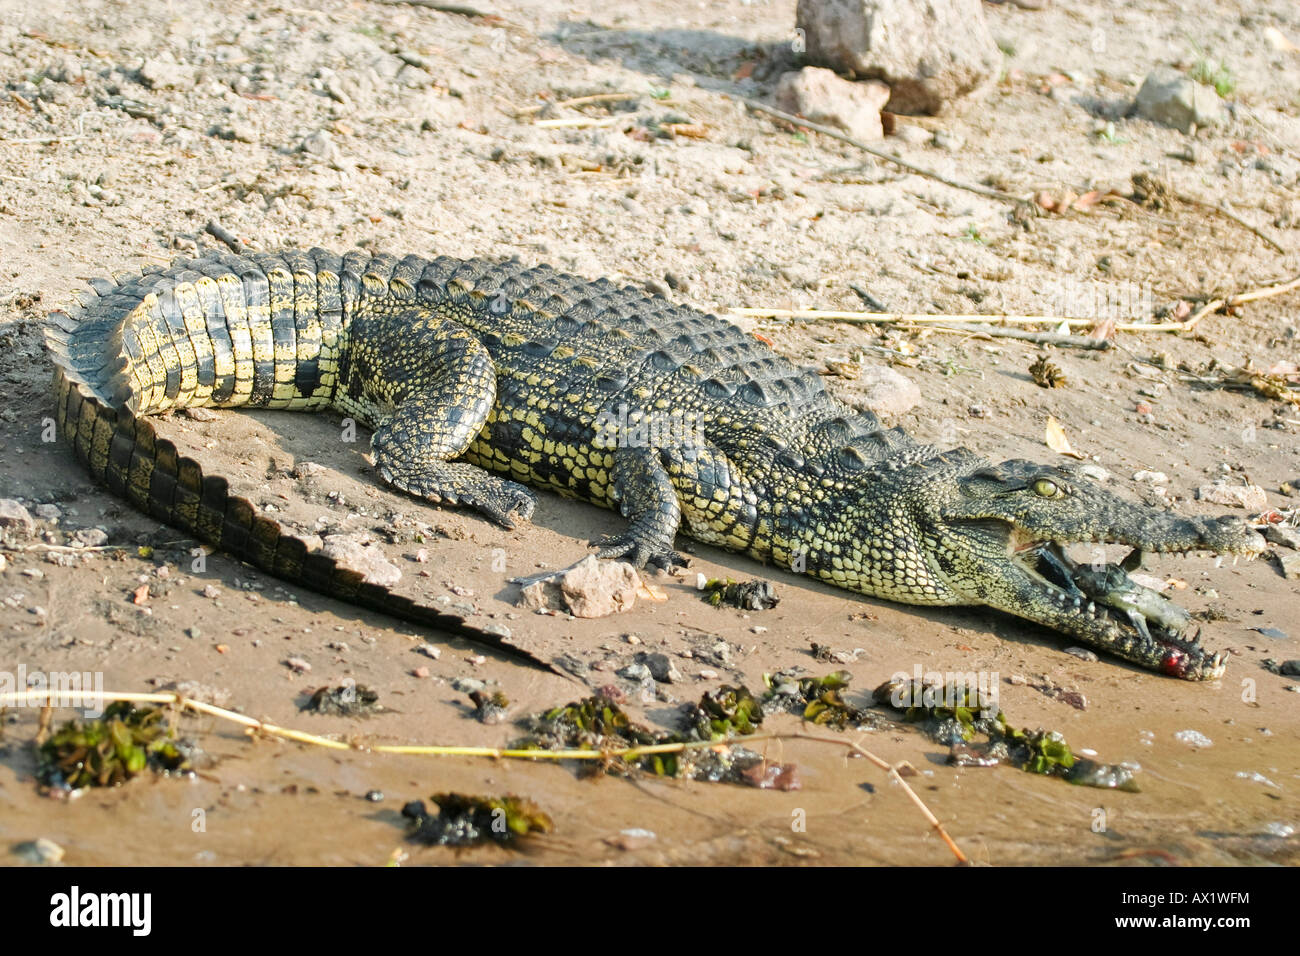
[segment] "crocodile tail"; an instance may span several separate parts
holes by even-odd
[[[251,501],[230,492],[226,478],[205,474],[197,461],[181,454],[173,442],[158,435],[147,414],[163,409],[202,405],[275,405],[275,362],[240,379],[232,364],[219,357],[220,342],[207,351],[213,358],[209,375],[201,374],[203,350],[187,283],[191,274],[241,269],[246,273],[263,266],[253,258],[226,256],[186,263],[142,275],[94,281],[80,305],[50,314],[44,333],[54,367],[55,422],[93,478],[140,510],[274,576],[349,603],[460,636],[556,673],[551,665],[464,620],[395,593],[321,553],[309,551],[303,540],[257,510]],[[282,407],[316,407],[310,392],[299,391],[297,405],[287,401]],[[193,351],[185,354],[177,346],[184,335]],[[245,274],[239,284],[257,283]],[[167,299],[178,304],[173,316]]]

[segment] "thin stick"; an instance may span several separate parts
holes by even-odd
[[[605,102],[615,102],[638,99],[642,94],[630,92],[610,92],[582,96],[554,103],[545,103],[518,108],[514,110],[515,115],[521,116],[539,112],[552,105],[555,109]]]
[[[968,860],[948,834],[942,824],[906,782],[894,766],[854,742],[830,737],[801,733],[786,735],[792,739],[802,739],[846,747],[889,773],[894,781],[900,785],[909,798],[923,814],[961,864],[969,864]]]
[[[741,97],[735,97],[741,102],[753,109],[773,116],[800,127],[843,141],[880,159],[887,161],[919,175],[930,178],[949,186],[1001,201],[1017,204],[1028,200],[1011,194],[985,187],[950,179],[934,171],[907,161],[896,155],[870,146],[842,132],[784,112],[757,101]]]
[[[559,760],[571,759],[604,760],[612,758],[634,760],[643,756],[774,740],[800,739],[847,747],[889,773],[939,834],[960,863],[965,864],[969,861],[949,836],[941,823],[915,793],[892,765],[853,742],[803,733],[781,734],[759,734],[718,741],[698,741],[638,746],[616,750],[579,749],[569,750],[543,750],[456,746],[378,745],[366,747],[355,741],[346,742],[275,725],[173,692],[124,692],[44,689],[0,693],[0,708],[12,706],[72,706],[74,701],[99,703],[104,700],[166,704],[234,722],[248,728],[249,733],[260,733],[334,750],[367,750],[373,752],[412,755],[485,757],[495,759]]]
[[[232,233],[215,220],[209,220],[206,225],[204,231],[220,241],[237,254],[247,251],[238,238]]]
[[[1007,338],[1060,347],[1093,350],[1105,350],[1113,347],[1109,340],[1047,332],[1039,332],[1010,328],[1001,328],[989,325],[954,323],[945,326],[932,325],[927,327],[936,332],[986,336],[994,338]]]
[[[1207,303],[1186,321],[1180,324],[1180,331],[1191,331],[1197,323],[1207,315],[1225,307],[1234,306],[1279,295],[1300,287],[1300,276],[1287,282],[1231,296],[1226,299],[1216,299]]]
[[[1186,202],[1206,208],[1217,212],[1255,235],[1282,255],[1286,255],[1286,250],[1272,238],[1221,203],[1217,203],[1175,191],[1176,196]]]
[[[437,0],[373,0],[371,1],[385,5],[408,5],[420,7],[440,12],[464,16],[470,18],[496,18],[495,14],[487,13],[466,5],[442,3]]]
[[[1044,324],[1058,327],[1064,324],[1072,328],[1092,328],[1102,324],[1106,320],[1045,315],[994,314],[971,313],[967,314],[917,314],[882,312],[819,310],[799,310],[756,308],[731,308],[726,310],[726,314],[804,320],[822,320],[864,324],[950,324],[965,322],[1005,325],[1023,325]],[[1130,323],[1116,324],[1115,331],[1168,332],[1184,330],[1185,322],[1172,323]]]
[[[540,128],[592,128],[610,126],[626,120],[626,116],[615,115],[604,117],[589,117],[583,116],[533,121],[533,125]]]

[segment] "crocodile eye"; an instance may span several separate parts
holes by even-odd
[[[1032,490],[1038,495],[1045,498],[1049,498],[1056,497],[1059,492],[1058,484],[1046,478],[1040,478],[1033,483]]]

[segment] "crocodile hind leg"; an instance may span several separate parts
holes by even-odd
[[[623,558],[640,568],[650,563],[669,570],[673,565],[684,566],[687,562],[672,548],[681,519],[681,510],[676,491],[658,450],[644,447],[621,447],[615,453],[611,479],[614,498],[619,502],[622,514],[631,522],[622,534],[608,536],[592,544],[600,549],[596,556],[603,558]]]
[[[357,405],[361,411],[396,406],[390,415],[369,414],[379,421],[371,439],[376,469],[383,480],[410,494],[435,502],[473,507],[509,529],[514,526],[513,516],[530,519],[537,500],[525,486],[489,473],[475,465],[452,460],[464,453],[487,419],[496,395],[495,369],[487,349],[466,329],[446,320],[430,319],[409,328],[401,349],[382,339],[372,342],[362,338],[353,357],[354,367],[372,369],[361,381],[388,383],[387,393],[373,386]],[[396,356],[416,356],[405,364]]]

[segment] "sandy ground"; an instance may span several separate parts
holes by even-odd
[[[1139,290],[1158,312],[1295,275],[1300,265],[1300,54],[1270,47],[1267,27],[1300,43],[1300,14],[1292,4],[1060,3],[1044,11],[985,8],[1007,63],[998,88],[937,118],[899,118],[943,133],[943,145],[883,144],[948,176],[1009,191],[1128,189],[1133,173],[1162,173],[1181,194],[1223,203],[1289,250],[1283,255],[1225,216],[1185,202],[1152,213],[1124,203],[1018,222],[1005,205],[867,160],[852,147],[751,114],[735,97],[766,97],[789,58],[794,2],[648,3],[615,14],[596,2],[492,3],[490,20],[368,2],[302,4],[147,2],[42,6],[2,0],[0,17],[0,257],[7,278],[0,292],[0,495],[59,509],[38,538],[6,538],[0,588],[4,670],[102,672],[107,688],[132,691],[197,680],[247,714],[311,731],[384,741],[504,745],[515,731],[476,723],[451,681],[469,677],[505,691],[519,715],[576,697],[586,687],[269,580],[219,555],[195,574],[184,557],[188,542],[90,484],[63,444],[42,442],[49,378],[38,331],[45,312],[69,301],[84,279],[193,253],[214,218],[254,248],[306,245],[469,256],[510,254],[591,275],[643,280],[700,307],[863,308],[851,281],[895,311],[1046,313]],[[915,765],[917,790],[973,860],[988,863],[1295,863],[1300,810],[1295,681],[1261,665],[1298,656],[1300,598],[1273,561],[1167,560],[1149,570],[1187,583],[1179,603],[1221,610],[1206,639],[1234,653],[1224,680],[1195,685],[1065,654],[1059,637],[990,611],[913,609],[861,598],[701,546],[686,577],[656,579],[669,599],[598,621],[543,617],[515,608],[508,578],[569,564],[621,518],[544,494],[533,524],[512,531],[387,492],[330,416],[221,413],[215,421],[167,420],[166,433],[260,505],[301,526],[372,532],[405,572],[400,589],[507,628],[520,646],[581,661],[591,686],[610,683],[641,649],[669,653],[684,677],[630,708],[650,725],[670,726],[678,705],[719,684],[797,665],[820,674],[809,641],[860,654],[848,668],[860,693],[900,670],[998,672],[1003,707],[1016,725],[1053,727],[1106,761],[1140,763],[1141,794],[1101,792],[1005,769],[950,769],[944,749],[909,727],[852,736],[885,758]],[[64,803],[39,796],[31,774],[35,710],[7,713],[0,770],[0,843],[51,838],[74,864],[383,863],[399,847],[411,862],[936,863],[952,859],[912,806],[873,768],[833,747],[788,741],[768,753],[799,765],[804,788],[789,793],[657,780],[580,779],[567,767],[334,752],[245,737],[213,720],[190,724],[215,762],[194,780],[145,780]],[[924,401],[893,421],[929,442],[969,445],[993,457],[1057,458],[1042,442],[1049,415],[1121,493],[1197,515],[1221,510],[1194,500],[1196,487],[1220,476],[1265,487],[1270,509],[1295,509],[1282,484],[1300,485],[1296,407],[1211,385],[1214,363],[1265,367],[1296,358],[1298,294],[1205,319],[1198,335],[1122,334],[1111,352],[1053,351],[1068,386],[1044,391],[1025,371],[1040,351],[1024,343],[831,324],[754,323],[781,353],[808,364],[897,361]],[[404,844],[398,807],[441,790],[525,794],[552,814],[557,831],[520,858],[490,847],[460,855]],[[1228,125],[1190,137],[1123,115],[1145,72],[1160,62],[1190,68],[1200,47],[1230,66],[1237,80]],[[694,573],[773,579],[783,603],[751,615],[706,607],[693,592]],[[377,690],[393,712],[363,722],[299,714],[303,692],[350,678]],[[51,559],[31,546],[93,527],[117,549]],[[608,842],[633,826],[658,835],[633,851]],[[627,91],[624,102],[555,107],[573,97]],[[1081,692],[1085,710],[1034,689],[1038,683]],[[675,121],[703,125],[704,138],[655,134]],[[303,460],[328,469],[308,482],[289,474]],[[844,398],[861,397],[861,380],[831,378]],[[1163,471],[1162,496],[1133,474]],[[600,121],[576,128],[535,123],[569,117]],[[1192,747],[1174,735],[1191,729],[1212,742]],[[778,716],[769,729],[798,731],[795,717]],[[147,606],[130,602],[142,582],[151,585]]]

